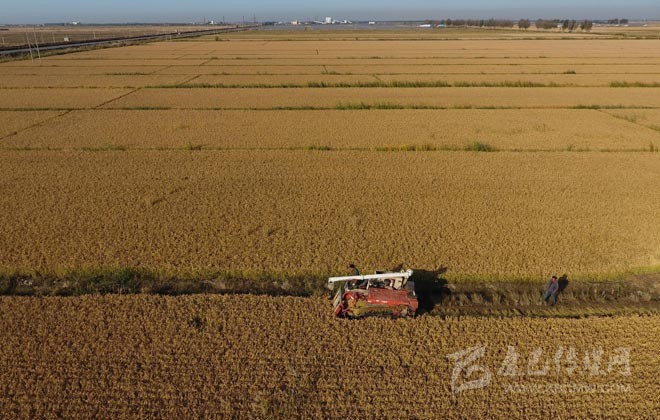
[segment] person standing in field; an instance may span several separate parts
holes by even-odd
[[[557,276],[553,275],[547,284],[547,288],[544,297],[544,302],[548,302],[549,299],[552,306],[556,304],[557,295],[559,288],[558,279],[557,281]]]
[[[359,276],[360,274],[360,272],[352,262],[350,265],[349,263],[349,268],[350,268],[352,272],[351,275],[355,276]]]
[[[351,287],[352,288],[356,287],[358,288],[362,287],[366,287],[367,283],[367,280],[363,280],[359,282],[355,281],[350,283]],[[361,274],[357,267],[352,263],[348,265],[352,272],[351,275],[354,276],[360,276]]]

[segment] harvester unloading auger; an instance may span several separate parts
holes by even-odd
[[[369,275],[357,275],[337,277],[329,277],[327,286],[332,290],[337,290],[333,301],[333,308],[335,316],[352,318],[368,315],[389,315],[396,317],[414,316],[418,308],[418,302],[415,292],[414,282],[409,280],[414,271],[410,270],[399,272],[379,272]]]

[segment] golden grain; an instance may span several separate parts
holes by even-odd
[[[360,110],[290,111],[107,110],[74,111],[47,124],[24,131],[0,144],[0,148],[102,148],[112,144],[131,148],[163,148],[182,149],[194,144],[206,149],[280,149],[322,146],[338,149],[360,149],[405,148],[409,146],[426,146],[437,149],[462,149],[474,141],[479,141],[499,150],[646,150],[652,142],[660,147],[660,136],[652,130],[595,110],[539,110],[531,109],[509,110]],[[22,114],[8,114],[15,119]]]
[[[0,352],[0,388],[0,413],[7,417],[47,417],[55,412],[64,417],[95,417],[98,413],[115,418],[143,416],[148,417],[372,417],[460,418],[466,416],[490,418],[595,417],[638,418],[641,413],[652,413],[660,403],[657,379],[660,363],[654,343],[660,333],[658,317],[630,317],[571,319],[420,318],[413,320],[370,319],[358,322],[339,321],[331,317],[327,300],[246,296],[157,297],[153,296],[100,296],[76,298],[0,298],[0,315],[7,326]],[[470,347],[485,345],[483,357],[474,362],[491,372],[488,386],[454,394],[451,387],[454,364],[448,355]],[[507,386],[544,386],[551,387],[594,386],[622,388],[621,392],[507,392]],[[521,375],[513,377],[498,373],[510,345],[518,352]],[[629,350],[629,367],[608,363],[623,348]],[[598,348],[604,354],[591,371],[581,362]],[[560,347],[567,354],[556,369],[555,355]],[[547,375],[529,374],[545,364],[550,364]],[[470,377],[459,377],[456,386],[482,375],[479,370]],[[579,364],[572,366],[568,353],[573,351]],[[538,363],[533,363],[533,352],[540,350]],[[402,392],[394,392],[383,384],[394,386]]]
[[[453,276],[534,278],[548,272],[597,275],[660,264],[660,231],[657,226],[660,191],[655,185],[660,174],[660,155],[645,153],[480,153],[476,152],[422,153],[291,151],[109,151],[89,152],[2,152],[1,178],[7,180],[0,198],[0,224],[6,227],[0,239],[0,265],[7,270],[57,271],[61,269],[132,266],[175,272],[228,270],[325,273],[340,270],[351,260],[371,269],[389,267],[404,262],[412,267],[430,269],[446,264]]]

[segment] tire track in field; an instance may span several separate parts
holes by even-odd
[[[646,125],[638,122],[634,119],[619,115],[612,113],[606,112],[608,111],[598,109],[597,111],[598,111],[609,116],[618,120],[626,121],[627,122],[637,126],[645,128],[652,131],[657,135],[660,136],[660,130],[657,129],[651,126]]]
[[[91,107],[90,109],[98,109],[106,105],[115,101],[123,98],[127,96],[140,90],[142,89],[138,87],[134,89],[129,92],[104,102],[96,106]]]
[[[199,74],[183,81],[177,83],[176,86],[183,86],[197,79],[202,76]]]
[[[0,142],[6,139],[17,135],[23,132],[36,127],[41,126],[55,119],[59,118],[68,114],[74,110],[66,110],[54,116],[48,117],[44,119],[13,132],[1,137],[0,138]]]

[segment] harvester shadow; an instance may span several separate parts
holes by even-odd
[[[441,276],[448,270],[446,266],[441,266],[435,270],[413,269],[413,274],[410,280],[415,282],[415,292],[417,296],[419,304],[417,314],[420,315],[432,312],[436,305],[440,305],[451,293],[451,290],[447,287],[448,281]]]

